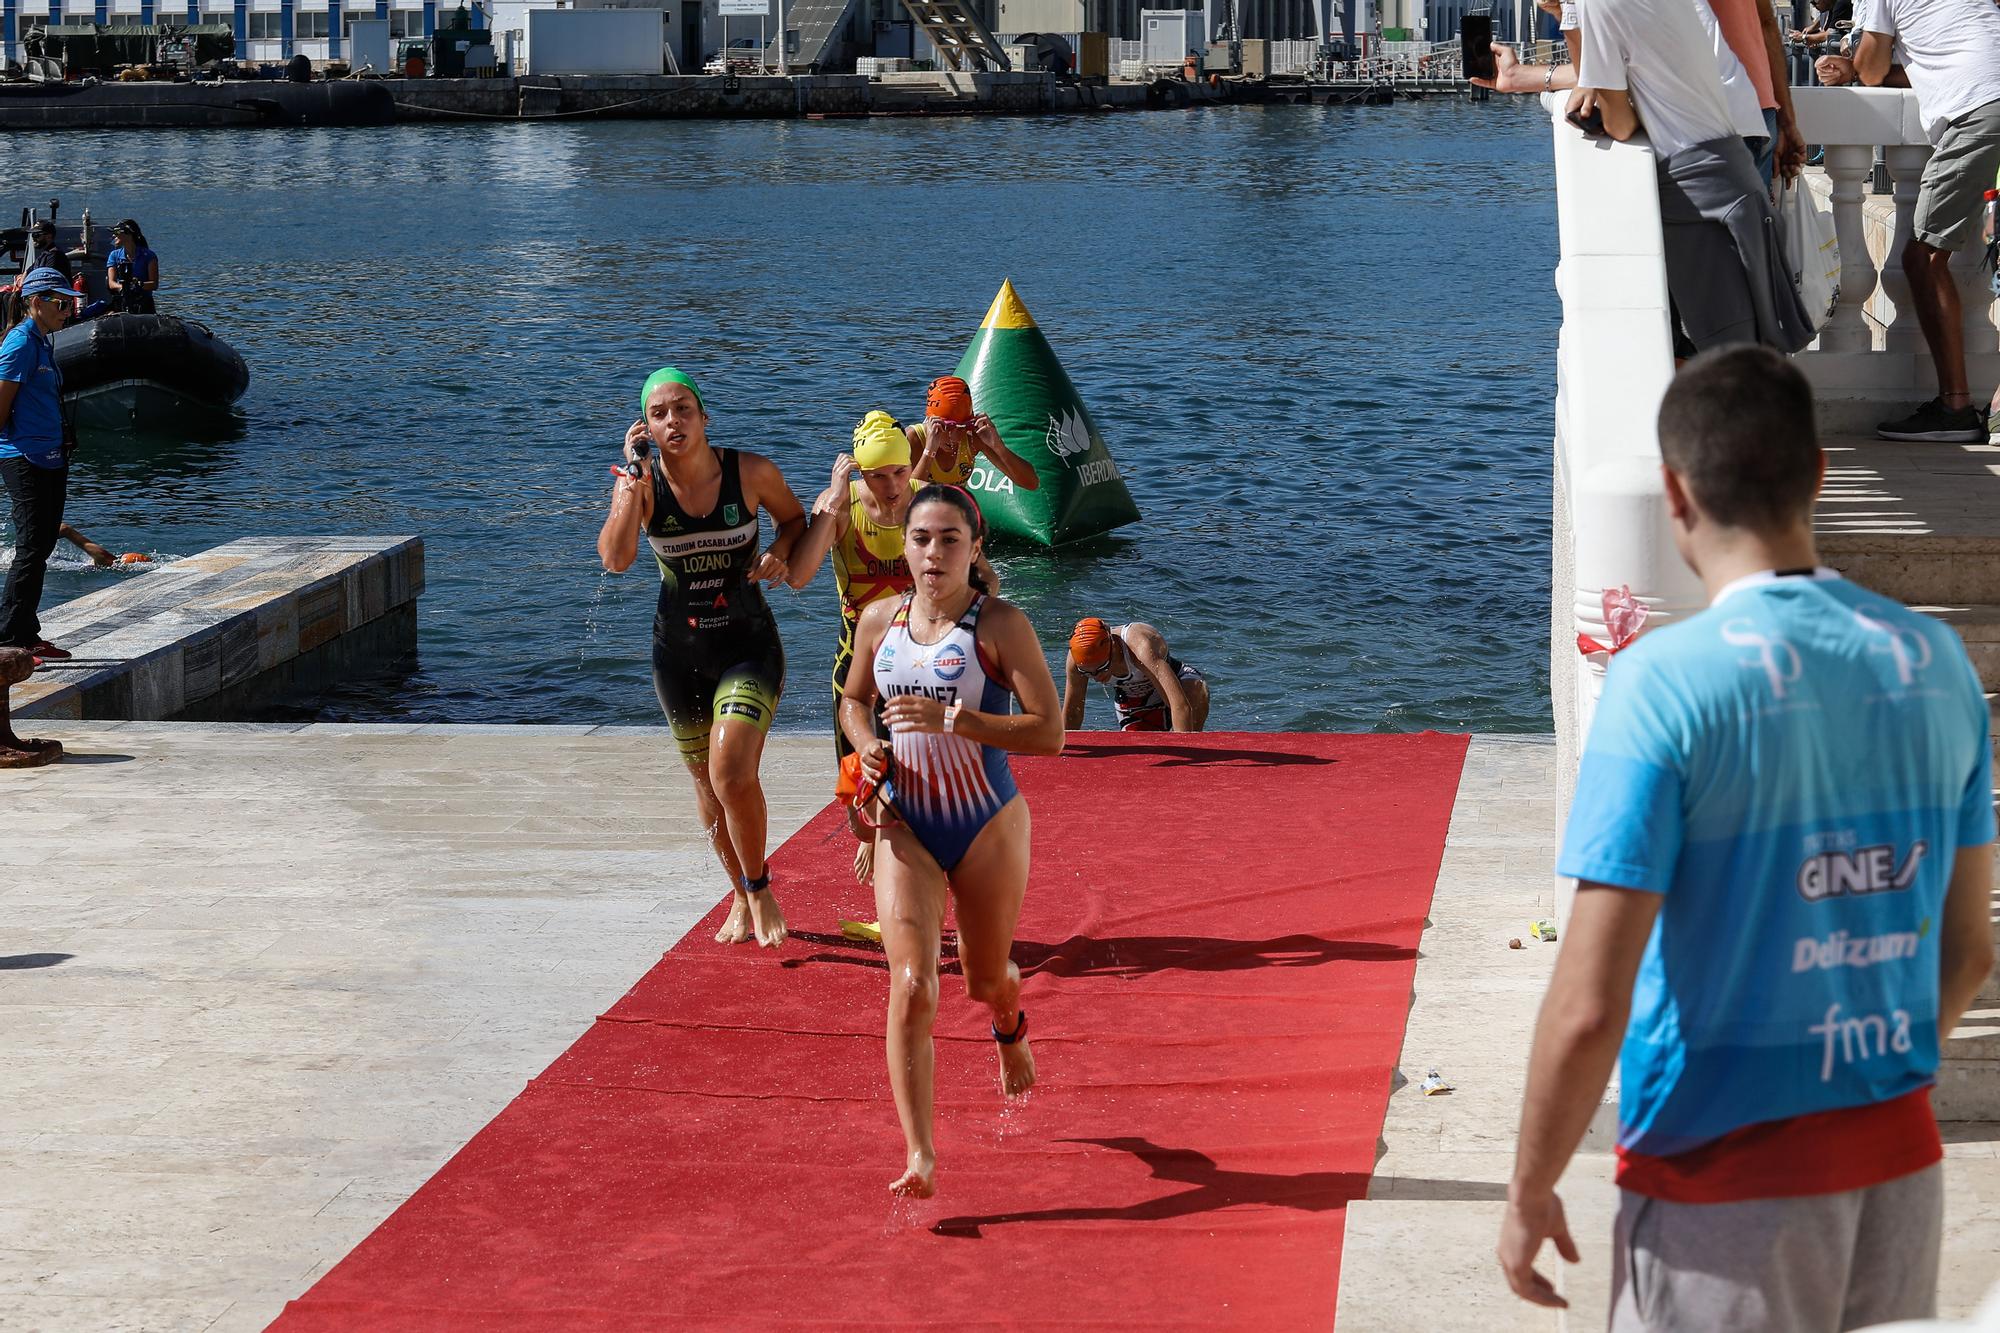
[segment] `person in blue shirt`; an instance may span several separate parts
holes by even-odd
[[[71,655],[42,638],[38,613],[47,562],[61,533],[68,471],[68,435],[61,399],[61,379],[50,338],[69,320],[77,297],[61,274],[51,269],[34,269],[20,289],[27,316],[0,341],[0,476],[10,501],[15,550],[0,597],[0,647],[26,648],[41,660],[64,660]]]
[[[1835,1330],[1934,1316],[1942,1223],[1942,1146],[1929,1099],[1942,1045],[1992,970],[1993,797],[1989,718],[1978,676],[1952,630],[1819,566],[1810,519],[1824,469],[1809,386],[1796,367],[1768,349],[1737,346],[1693,359],[1671,383],[1658,416],[1666,505],[1678,549],[1710,593],[1706,611],[1648,633],[1613,659],[1587,738],[1557,872],[1579,881],[1560,953],[1537,1023],[1498,1260],[1515,1293],[1541,1306],[1565,1304],[1533,1264],[1544,1239],[1579,1260],[1554,1187],[1592,1118],[1615,1062],[1622,1059],[1611,1329]]]
[[[126,218],[113,228],[113,237],[117,244],[107,257],[107,283],[112,294],[111,305],[113,309],[129,313],[152,314],[156,309],[154,294],[158,290],[160,279],[158,256],[149,247],[136,219]]]

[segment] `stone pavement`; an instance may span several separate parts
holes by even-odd
[[[1555,915],[1555,746],[1552,738],[1476,736],[1469,750],[1415,979],[1412,1007],[1369,1199],[1349,1205],[1337,1320],[1342,1333],[1413,1329],[1506,1333],[1512,1330],[1602,1329],[1608,1308],[1610,1229],[1618,1197],[1612,1179],[1617,1094],[1615,1081],[1559,1190],[1583,1261],[1572,1268],[1547,1251],[1543,1268],[1572,1303],[1566,1316],[1528,1306],[1509,1292],[1493,1259],[1508,1181],[1535,1014],[1559,947],[1529,938],[1530,921]],[[1947,1206],[1940,1314],[1952,1318],[1968,1316],[2000,1271],[2000,1123],[1945,1125]],[[1434,1067],[1455,1087],[1450,1094],[1424,1096],[1416,1085]]]
[[[26,730],[64,738],[73,758],[57,767],[0,775],[0,1169],[0,1327],[19,1329],[257,1330],[380,1222],[681,937],[728,889],[694,819],[691,789],[663,730],[378,726],[245,727],[40,722]],[[831,779],[826,736],[774,736],[764,765],[775,847],[827,801]]]

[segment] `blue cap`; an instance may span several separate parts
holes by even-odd
[[[27,298],[37,296],[59,296],[73,300],[77,298],[69,280],[54,268],[42,267],[33,270],[28,274],[20,290],[22,297]]]

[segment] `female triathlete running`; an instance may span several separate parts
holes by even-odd
[[[911,578],[904,551],[904,521],[914,494],[910,446],[903,429],[886,411],[869,411],[852,432],[852,453],[842,455],[833,486],[815,502],[811,526],[795,548],[790,564],[792,586],[797,590],[810,581],[826,551],[832,550],[841,614],[841,634],[834,660],[832,676],[836,765],[853,752],[839,723],[843,688],[853,660],[855,630],[862,611],[876,600],[898,597],[911,589]],[[850,808],[850,825],[860,842],[853,866],[857,880],[866,884],[872,875],[873,836],[864,830]]]
[[[938,1003],[940,934],[948,891],[955,906],[960,962],[970,999],[990,1007],[1004,1094],[1022,1094],[1036,1080],[1018,969],[1009,956],[1029,870],[1030,815],[1008,769],[1007,753],[1055,755],[1064,744],[1055,686],[1032,625],[1018,608],[987,596],[972,571],[983,533],[977,505],[959,488],[933,485],[917,493],[905,520],[905,549],[915,583],[911,595],[873,604],[861,616],[840,722],[892,816],[878,832],[875,865],[876,905],[889,966],[888,1070],[906,1143],[905,1169],[889,1187],[896,1193],[928,1198],[934,1191],[932,1030]],[[876,738],[873,709],[878,698],[891,741]]]
[[[640,464],[636,476],[620,474],[597,545],[605,569],[621,573],[634,562],[641,530],[653,548],[662,578],[653,631],[653,678],[657,696],[694,782],[701,819],[733,885],[731,913],[716,937],[723,944],[755,939],[766,948],[782,943],[787,934],[766,866],[767,807],[758,772],[765,740],[784,682],[784,655],[774,620],[758,583],[784,581],[789,554],[805,526],[802,508],[774,463],[761,455],[709,445],[706,407],[692,378],[668,366],[649,376],[641,392],[642,417],[625,436],[624,457]],[[758,510],[768,513],[777,531],[769,549],[758,555]],[[643,440],[658,450],[657,460],[639,447]]]

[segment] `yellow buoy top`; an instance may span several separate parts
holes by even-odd
[[[1010,280],[1003,280],[1003,284],[980,327],[991,329],[1010,329],[1033,328],[1037,325],[1019,297]]]

